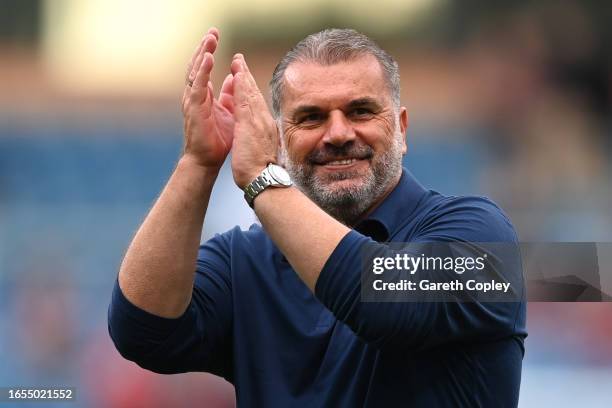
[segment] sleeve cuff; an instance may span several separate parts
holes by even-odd
[[[155,315],[140,308],[132,303],[126,298],[121,289],[117,279],[113,292],[111,305],[111,309],[116,313],[125,315],[128,319],[155,331],[168,333],[176,329],[184,319],[189,309],[189,307],[179,318],[167,318]]]

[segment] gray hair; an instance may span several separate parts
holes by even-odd
[[[290,64],[297,61],[304,62],[310,61],[325,65],[331,65],[352,60],[361,56],[369,54],[377,59],[383,71],[392,99],[395,108],[399,110],[400,102],[400,82],[398,64],[391,56],[367,36],[352,29],[327,29],[308,36],[302,40],[281,59],[274,71],[270,84],[273,114],[277,120],[280,116],[285,72]]]

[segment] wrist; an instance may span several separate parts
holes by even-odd
[[[239,172],[234,171],[234,179],[238,187],[243,190],[252,182],[258,177],[267,166],[268,165],[260,165],[262,166],[257,166],[250,169],[246,169]]]
[[[220,171],[222,165],[209,166],[207,165],[201,164],[199,160],[189,155],[184,155],[179,158],[178,162],[177,167],[193,169],[195,171],[200,171],[203,175],[212,176],[216,176]]]
[[[214,183],[220,171],[220,167],[205,166],[201,164],[196,160],[188,156],[182,156],[179,160],[176,167],[176,172],[187,173],[200,180],[204,183]]]
[[[277,164],[276,156],[272,155],[264,155],[256,157],[241,157],[237,155],[232,155],[232,171],[234,180],[237,185],[242,191],[261,174],[264,169],[265,170],[270,163]]]
[[[272,163],[267,166],[247,185],[243,189],[244,193],[244,197],[248,204],[253,208],[255,198],[261,193],[271,187],[274,188],[290,187],[292,183],[291,179],[287,171],[282,167]]]

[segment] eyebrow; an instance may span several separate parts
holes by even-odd
[[[345,104],[345,109],[352,109],[365,106],[370,106],[376,109],[380,109],[381,107],[379,103],[374,99],[370,97],[365,97],[352,100],[346,105]],[[294,119],[302,115],[321,112],[322,110],[319,106],[315,105],[301,105],[296,108],[293,112],[291,116]]]
[[[303,106],[298,106],[293,112],[291,116],[294,119],[302,115],[312,113],[316,113],[321,111],[321,108],[315,105],[301,105]]]
[[[347,108],[353,108],[365,106],[371,106],[376,108],[380,108],[380,104],[374,99],[369,97],[363,97],[365,98],[361,98],[353,100],[347,104]]]

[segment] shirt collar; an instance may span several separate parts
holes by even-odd
[[[401,226],[404,220],[410,217],[416,209],[419,202],[427,191],[407,169],[403,168],[401,177],[397,185],[379,206],[365,219],[361,221],[355,226],[355,230],[369,236],[379,242],[387,241]]]

